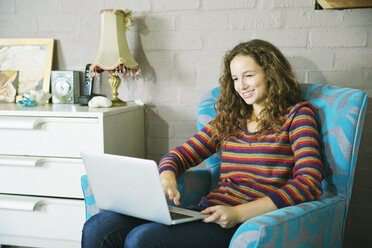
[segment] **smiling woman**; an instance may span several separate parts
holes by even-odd
[[[318,199],[322,191],[321,184],[323,177],[323,165],[320,153],[319,134],[315,110],[309,102],[302,102],[299,85],[295,78],[289,63],[277,48],[268,42],[260,40],[255,40],[239,44],[225,55],[223,72],[220,80],[221,90],[216,107],[217,113],[216,117],[185,143],[173,149],[162,158],[159,164],[160,177],[165,195],[176,205],[180,205],[180,193],[177,188],[177,177],[188,169],[197,165],[220,150],[221,152],[220,178],[217,187],[200,199],[199,205],[192,208],[204,209],[200,213],[206,215],[204,219],[185,224],[168,227],[158,223],[151,223],[124,215],[104,211],[92,217],[86,222],[83,232],[83,247],[96,247],[100,246],[121,247],[155,247],[228,247],[233,234],[240,224],[251,218],[280,208]]]
[[[217,113],[216,120],[214,124],[217,131],[217,135],[222,138],[230,135],[237,130],[241,130],[245,125],[249,125],[250,121],[257,121],[257,129],[259,133],[280,128],[283,123],[282,116],[285,109],[302,101],[300,88],[291,65],[279,49],[267,41],[259,40],[251,40],[251,41],[239,44],[225,55],[223,63],[224,70],[220,79],[221,89],[221,95],[216,101]],[[239,88],[236,88],[236,80],[243,80],[242,75],[233,75],[235,74],[246,72],[246,77],[243,82],[245,86],[249,85],[248,90],[253,90],[252,86],[262,82],[265,87],[260,88],[260,92],[255,92],[252,96],[260,94],[260,107],[251,103],[254,98],[246,98],[239,93]]]
[[[255,122],[257,118],[263,107],[263,103],[267,88],[267,80],[264,72],[262,68],[258,66],[252,57],[242,55],[238,55],[230,62],[231,76],[234,82],[234,88],[248,105],[252,105],[254,109],[254,113],[252,113],[251,120]]]

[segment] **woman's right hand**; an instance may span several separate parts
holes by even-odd
[[[177,188],[177,185],[176,176],[174,172],[168,170],[164,170],[160,175],[160,177],[164,192],[166,196],[178,206],[179,204],[180,206],[180,194]]]

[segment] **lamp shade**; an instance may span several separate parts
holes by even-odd
[[[125,12],[123,10],[113,9],[100,10],[101,22],[101,29],[99,49],[96,57],[90,68],[90,71],[98,72],[107,71],[130,71],[137,72],[139,69],[139,64],[135,60],[130,51],[128,45],[126,38],[126,31],[132,23],[131,16],[131,11]]]

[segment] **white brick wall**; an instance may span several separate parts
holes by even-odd
[[[332,48],[337,47],[362,47],[366,46],[367,40],[367,30],[363,27],[357,27],[351,28],[347,27],[338,28],[340,27],[331,28],[312,30],[310,40],[311,47],[328,47]]]
[[[130,79],[123,82],[119,90],[119,95],[126,100],[142,99],[149,104],[149,117],[148,157],[158,160],[170,148],[183,142],[196,131],[196,107],[200,98],[207,89],[216,86],[220,73],[221,59],[225,52],[239,42],[255,38],[265,39],[280,47],[290,60],[301,82],[310,82],[334,84],[362,89],[372,95],[372,9],[326,10],[314,10],[314,1],[309,0],[138,0],[81,0],[0,0],[0,38],[29,37],[54,37],[57,41],[54,62],[54,70],[78,70],[83,71],[86,64],[94,60],[98,48],[100,28],[99,10],[106,8],[132,9],[136,24],[127,34],[129,44],[142,69],[142,79],[137,82]],[[103,92],[110,93],[109,85],[103,81]]]

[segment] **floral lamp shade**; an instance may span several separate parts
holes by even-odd
[[[126,31],[132,25],[131,12],[126,12],[122,10],[113,9],[100,10],[101,20],[101,30],[99,50],[91,68],[92,71],[110,71],[125,68],[136,71],[139,69],[139,64],[135,60],[130,51],[126,38]]]
[[[133,23],[131,15],[132,15],[132,11],[125,11],[117,9],[106,9],[100,11],[101,21],[101,29],[99,49],[96,57],[90,68],[91,75],[98,72],[109,71],[110,73],[109,83],[113,90],[113,98],[111,99],[114,105],[116,101],[122,101],[117,98],[117,89],[120,84],[120,79],[118,76],[119,73],[124,73],[126,79],[130,74],[137,79],[139,78],[139,65],[135,60],[129,49],[126,37],[126,32]],[[123,104],[118,104],[119,105],[125,105]]]

